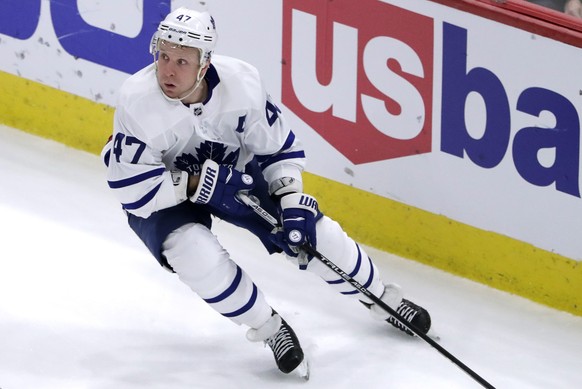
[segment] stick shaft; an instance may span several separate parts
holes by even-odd
[[[484,387],[488,389],[496,389],[492,385],[428,336],[419,330],[379,298],[374,295],[366,288],[326,257],[309,244],[304,244],[301,247],[306,253],[316,258],[364,295],[400,322],[416,335],[438,351],[444,356]],[[277,219],[261,207],[247,195],[239,192],[238,197],[244,204],[250,207],[260,216],[274,227],[280,227]]]

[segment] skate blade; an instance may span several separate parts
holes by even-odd
[[[309,363],[307,358],[304,358],[300,365],[298,365],[296,369],[294,371],[298,376],[302,378],[306,381],[308,381],[310,377],[310,368]]]
[[[439,342],[441,339],[441,337],[431,328],[427,334],[425,334],[433,340],[437,342]]]

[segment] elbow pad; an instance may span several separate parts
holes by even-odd
[[[272,181],[269,185],[269,195],[275,199],[279,199],[284,196],[291,193],[303,193],[303,185],[301,181],[297,179],[290,177],[283,177]]]

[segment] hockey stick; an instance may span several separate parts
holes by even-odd
[[[428,336],[419,330],[413,325],[405,320],[402,316],[350,276],[339,267],[309,244],[305,244],[300,247],[305,253],[316,258],[350,284],[361,293],[383,309],[405,326],[412,332],[438,351],[485,388],[492,389],[496,389],[492,385]],[[251,208],[274,228],[280,227],[278,220],[247,195],[246,193],[240,192],[236,195],[243,203]]]

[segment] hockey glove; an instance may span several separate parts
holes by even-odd
[[[248,207],[237,200],[236,195],[239,191],[248,192],[254,188],[253,178],[249,175],[223,165],[219,165],[215,162],[211,160],[206,160],[201,169],[200,179],[196,191],[189,199],[196,204],[205,204],[218,211],[234,216],[245,215],[252,212]]]
[[[279,246],[289,256],[297,257],[300,252],[300,247],[306,243],[315,248],[317,243],[316,230],[316,222],[323,216],[319,211],[317,202],[315,198],[309,195],[301,193],[291,193],[281,198],[280,205],[280,214],[282,226],[272,237],[273,242]]]

